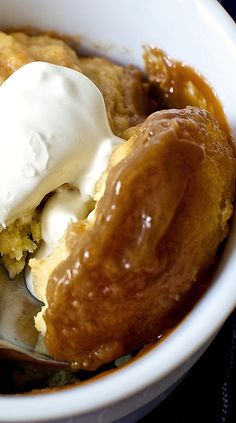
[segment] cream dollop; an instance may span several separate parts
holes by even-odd
[[[62,240],[69,224],[70,223],[85,219],[87,217],[89,210],[89,205],[76,189],[68,189],[63,187],[57,190],[47,201],[41,213],[41,241],[40,246],[30,261],[30,266],[26,267],[24,276],[28,288],[35,297],[46,303],[46,294],[47,276],[44,274],[40,283],[36,283],[38,278],[34,276],[31,267],[41,260],[46,258],[56,251],[60,241]],[[58,261],[63,260],[67,255],[66,243],[61,241],[59,252],[56,256]],[[55,264],[55,257],[51,257],[51,261]],[[39,324],[45,324],[38,318]]]
[[[6,226],[17,218],[24,216],[33,211],[47,194],[63,184],[68,183],[79,188],[82,197],[93,196],[96,182],[107,166],[109,156],[114,146],[121,140],[113,134],[110,128],[102,95],[97,87],[85,76],[77,71],[65,67],[42,62],[33,62],[25,65],[11,75],[0,87],[0,142],[2,154],[0,156],[0,225]]]
[[[42,211],[41,218],[41,229],[42,243],[35,257],[39,258],[46,257],[53,252],[57,245],[59,240],[63,237],[70,222],[74,222],[86,218],[88,214],[88,207],[87,202],[83,201],[83,197],[75,190],[62,189],[58,192],[54,193],[50,199],[46,203]]]

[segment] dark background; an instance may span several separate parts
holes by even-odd
[[[140,421],[144,423],[150,422],[165,423],[236,423],[236,310],[230,317],[216,338],[206,352],[188,374],[186,378],[181,382],[176,390],[155,410]]]
[[[222,0],[220,1],[219,1],[222,5],[232,17],[235,21],[236,19],[236,0]]]
[[[209,348],[176,389],[158,408],[141,420],[142,423],[152,422],[165,423],[236,423],[236,310],[229,318],[220,332]],[[236,0],[223,0],[219,1],[236,21]]]

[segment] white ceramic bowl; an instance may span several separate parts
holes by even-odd
[[[0,28],[29,25],[45,30],[54,30],[71,35],[82,35],[81,40],[83,44],[93,50],[99,49],[109,56],[124,63],[132,63],[142,67],[142,44],[151,43],[160,47],[172,56],[196,68],[211,82],[222,102],[231,127],[236,137],[236,27],[232,20],[215,0],[49,0],[0,0]],[[203,297],[178,327],[162,343],[140,358],[124,368],[90,383],[55,393],[16,397],[0,396],[0,422],[47,422],[51,421],[76,422],[110,422],[128,416],[121,421],[136,421],[143,414],[157,404],[194,363],[210,343],[236,304],[236,250],[235,246],[236,228],[235,223],[222,259],[214,277],[214,282]]]

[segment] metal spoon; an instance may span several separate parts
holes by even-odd
[[[4,269],[0,265],[0,357],[25,361],[29,361],[34,363],[61,368],[69,367],[68,363],[56,361],[46,354],[37,352],[35,349],[39,339],[39,334],[34,326],[34,316],[40,311],[42,304],[30,294],[25,285],[23,277],[18,277],[14,280],[10,280]]]

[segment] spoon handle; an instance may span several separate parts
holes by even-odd
[[[27,351],[24,349],[20,347],[3,340],[1,340],[0,343],[0,358],[14,360],[16,360],[38,364],[44,366],[49,366],[55,368],[61,369],[69,367],[69,363],[65,362],[57,361],[53,360],[51,357],[38,354],[34,352]]]

